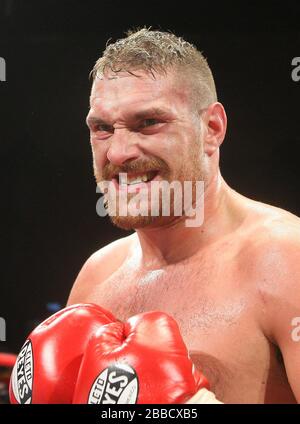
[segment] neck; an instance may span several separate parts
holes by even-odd
[[[221,238],[233,230],[237,223],[237,214],[235,210],[233,199],[235,193],[228,186],[223,179],[219,171],[209,182],[205,189],[204,198],[204,219],[202,225],[195,227],[186,227],[185,221],[182,217],[168,225],[149,228],[141,228],[136,231],[141,249],[142,259],[143,266],[150,269],[157,268],[183,260],[193,256],[215,241]]]

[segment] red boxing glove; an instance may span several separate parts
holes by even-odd
[[[81,361],[89,339],[102,325],[110,323],[116,320],[112,314],[96,305],[90,304],[80,304],[70,306],[56,313],[39,325],[30,335],[23,346],[14,367],[10,383],[10,403],[71,403]]]
[[[148,312],[131,317],[126,323],[116,322],[103,326],[91,337],[82,361],[76,386],[73,403],[108,404],[122,404],[137,403],[141,404],[162,403],[183,403],[192,396],[201,388],[208,388],[208,383],[205,377],[195,370],[179,331],[176,321],[166,314],[159,312]]]

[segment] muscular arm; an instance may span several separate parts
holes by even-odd
[[[296,227],[294,232],[284,236],[270,245],[266,255],[268,260],[266,265],[269,269],[268,276],[262,285],[262,294],[265,300],[268,331],[269,331],[274,342],[279,348],[282,354],[285,368],[290,386],[298,403],[300,403],[300,299],[300,231]],[[295,322],[298,322],[298,332],[295,326]]]
[[[109,277],[122,265],[128,254],[134,238],[130,236],[115,241],[102,248],[90,256],[81,269],[72,288],[67,304],[67,306],[73,304],[86,302],[89,295],[96,285],[98,285]]]

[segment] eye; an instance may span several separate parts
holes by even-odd
[[[103,140],[108,138],[113,134],[114,130],[114,129],[111,125],[103,123],[96,123],[92,128],[92,132],[94,137],[96,137],[96,139]]]
[[[140,122],[137,129],[145,134],[152,134],[158,131],[164,123],[162,120],[154,118],[148,118],[141,121]]]
[[[104,140],[108,138],[113,134],[114,130],[114,129],[111,125],[99,122],[100,123],[93,123],[89,125],[90,129],[91,136],[93,140]]]
[[[140,128],[144,128],[148,127],[153,126],[160,123],[160,121],[154,118],[147,118],[149,119],[145,119],[141,122],[140,127]]]
[[[112,132],[112,127],[110,125],[106,124],[99,124],[95,125],[95,131],[106,132]]]

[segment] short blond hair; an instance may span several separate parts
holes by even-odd
[[[107,45],[102,55],[97,61],[91,73],[93,80],[97,77],[102,77],[111,72],[115,73],[126,71],[134,75],[134,71],[142,70],[151,73],[154,77],[155,73],[164,75],[170,70],[176,70],[180,75],[192,88],[191,94],[201,107],[205,107],[213,102],[217,101],[217,96],[216,89],[212,73],[206,59],[202,54],[195,46],[181,38],[171,33],[147,29],[147,28],[134,31],[128,31],[126,37]]]

